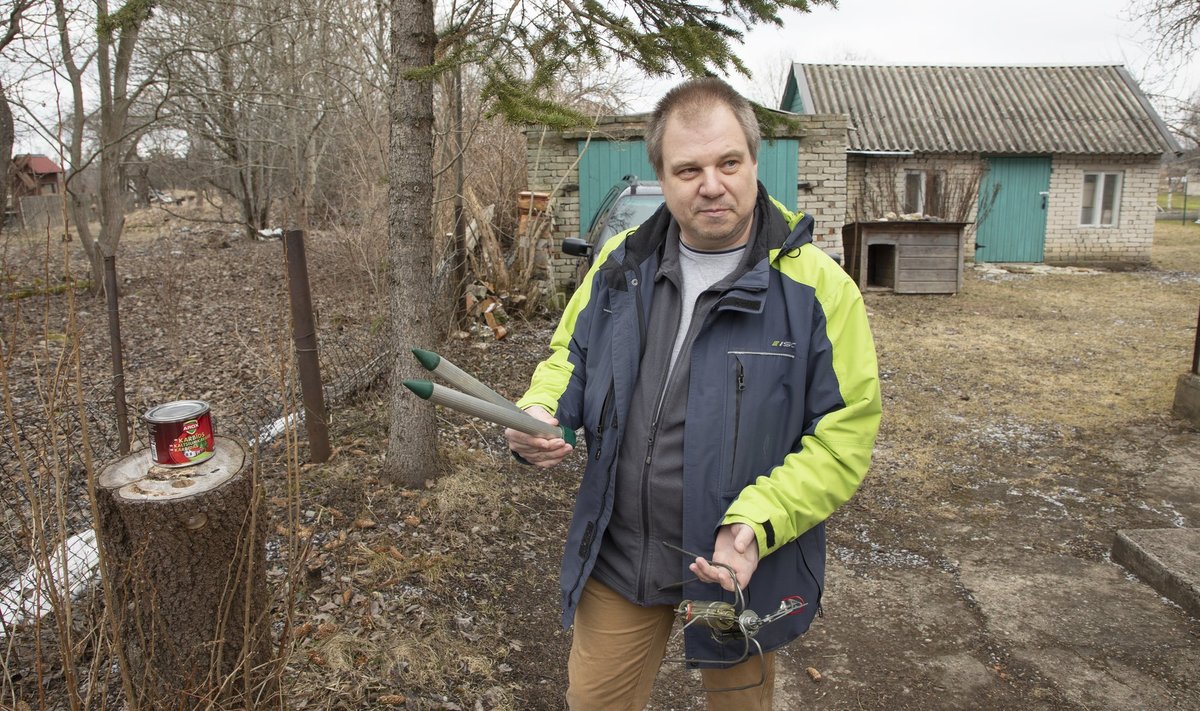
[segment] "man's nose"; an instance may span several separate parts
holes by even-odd
[[[700,194],[704,197],[709,198],[718,197],[725,192],[724,186],[720,179],[720,174],[715,168],[709,167],[704,170],[700,187]]]

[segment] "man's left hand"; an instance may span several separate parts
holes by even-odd
[[[711,563],[721,563],[733,569],[739,586],[744,589],[748,584],[757,567],[759,554],[756,536],[753,529],[744,523],[737,523],[719,527]],[[699,580],[709,583],[716,583],[726,590],[733,592],[734,584],[728,570],[710,563],[702,558],[698,558],[689,567]]]

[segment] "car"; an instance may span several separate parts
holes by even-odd
[[[660,183],[656,181],[641,181],[636,175],[626,175],[609,190],[592,220],[584,238],[567,238],[563,240],[562,250],[565,255],[583,257],[576,271],[576,285],[580,284],[595,258],[612,237],[645,221],[663,204],[664,198]]]

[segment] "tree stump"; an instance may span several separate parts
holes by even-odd
[[[239,441],[217,436],[212,458],[188,467],[168,468],[155,464],[148,449],[136,452],[105,468],[98,479],[98,530],[107,578],[106,590],[121,639],[119,647],[133,709],[255,708],[262,702],[270,645],[265,563],[266,515],[256,473]]]

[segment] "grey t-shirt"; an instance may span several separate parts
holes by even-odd
[[[679,324],[670,360],[672,369],[687,336],[697,298],[704,291],[728,275],[737,267],[745,250],[745,245],[733,249],[715,252],[698,251],[690,248],[680,240],[679,245],[680,272],[682,277],[681,294],[681,310]]]

